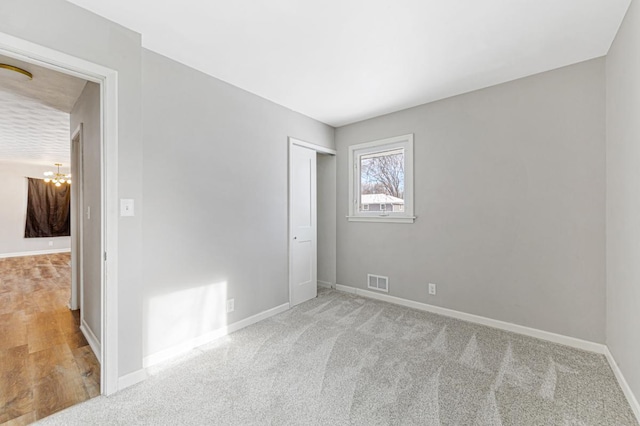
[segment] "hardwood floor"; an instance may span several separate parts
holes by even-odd
[[[100,368],[97,360],[79,328],[79,311],[70,311],[68,307],[71,280],[70,253],[21,257],[0,259],[0,425],[17,425],[28,424],[70,406],[99,395],[100,389]]]

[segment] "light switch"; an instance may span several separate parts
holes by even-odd
[[[123,216],[135,216],[134,209],[134,200],[132,199],[121,199],[120,202],[120,215]]]

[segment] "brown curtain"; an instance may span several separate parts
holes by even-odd
[[[46,183],[41,179],[28,178],[28,193],[27,214],[25,232],[25,238],[53,237],[70,236],[70,208],[71,190],[70,185],[66,184],[58,187],[51,183]]]

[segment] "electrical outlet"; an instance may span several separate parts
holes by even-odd
[[[436,295],[436,284],[432,283],[429,283],[428,285],[428,289],[429,295]]]
[[[54,245],[54,242],[53,241],[49,241],[48,244],[50,247]]]
[[[234,311],[234,299],[230,299],[226,301],[226,312],[229,313]]]

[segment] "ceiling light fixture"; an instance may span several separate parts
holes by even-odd
[[[29,81],[33,79],[33,74],[28,71],[18,67],[7,64],[4,64],[0,63],[0,69],[4,69],[15,72],[19,73],[27,77],[28,77]]]
[[[56,187],[60,187],[63,183],[71,184],[71,174],[64,174],[60,173],[60,169],[61,163],[55,163],[55,166],[57,166],[57,172],[53,172],[49,171],[44,173],[45,178],[44,179],[45,182],[48,183],[50,182],[55,184]]]

